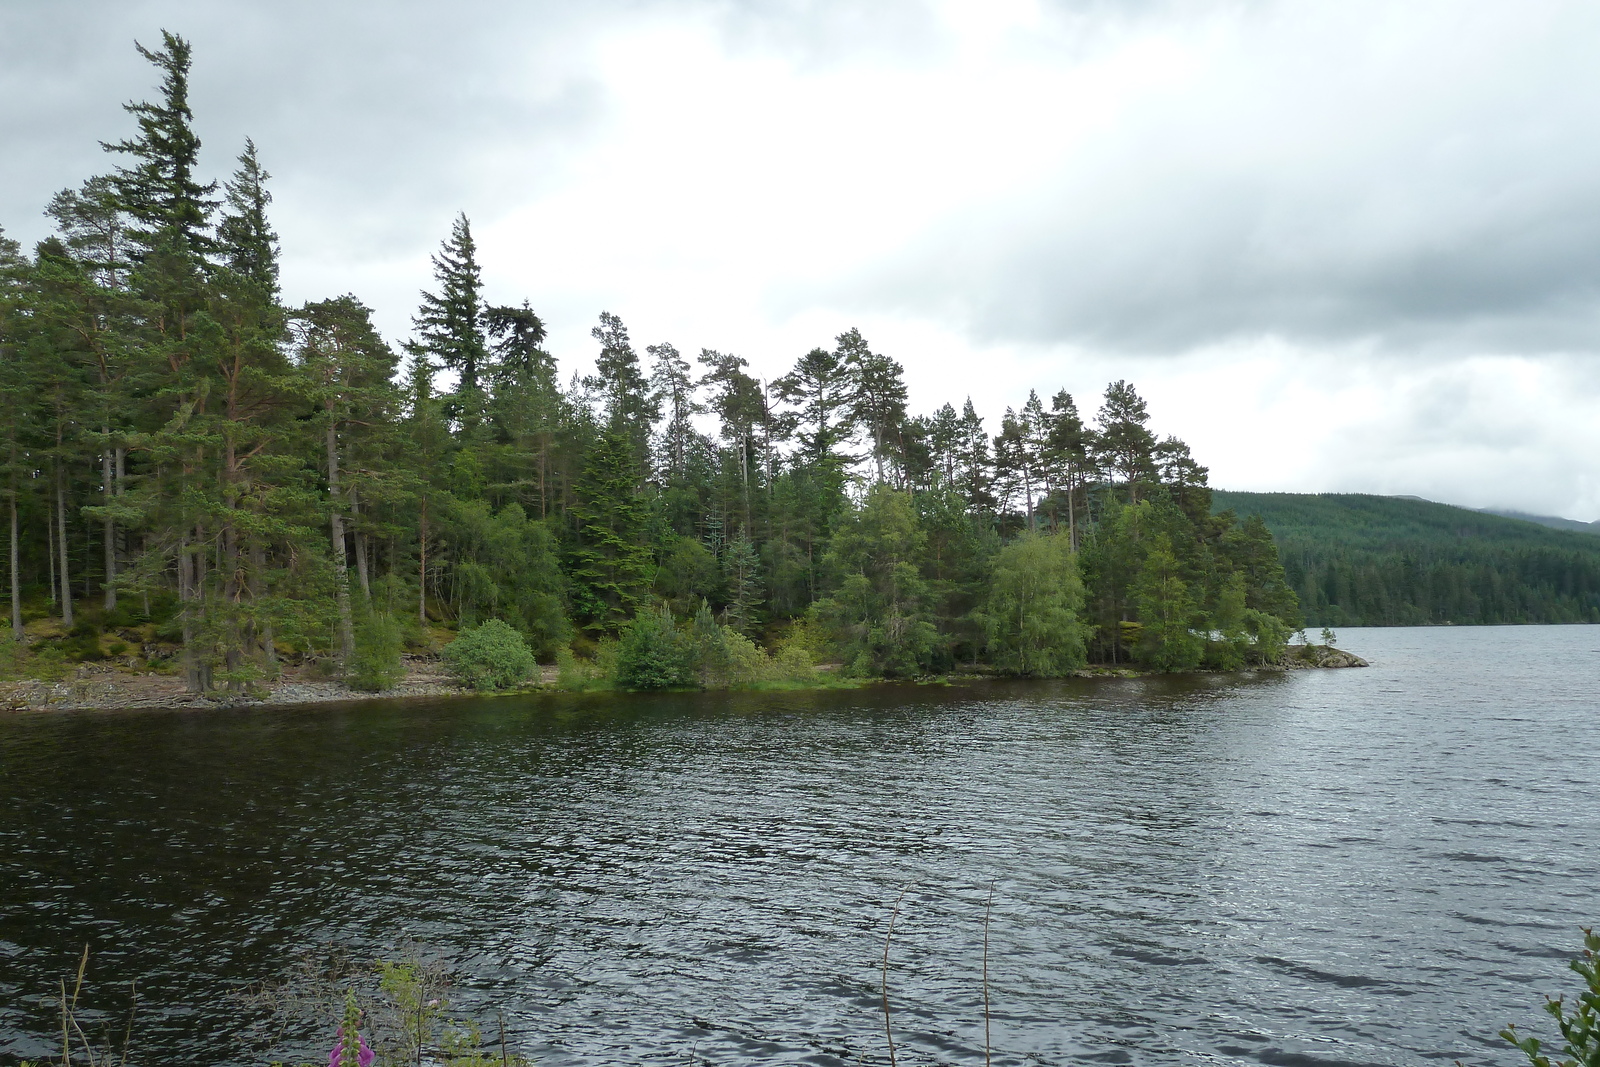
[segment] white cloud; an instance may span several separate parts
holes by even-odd
[[[623,315],[639,341],[738,351],[769,377],[852,324],[905,365],[917,408],[972,395],[985,415],[1065,385],[1091,410],[1106,380],[1128,377],[1149,396],[1160,428],[1186,437],[1227,487],[1390,492],[1599,517],[1594,419],[1600,223],[1589,204],[1600,177],[1600,98],[1589,90],[1600,8],[1554,0],[1512,6],[1447,3],[995,2],[755,4],[662,0],[576,6],[148,3],[11,4],[0,19],[0,222],[27,240],[44,234],[38,212],[53,190],[108,166],[94,143],[126,130],[118,102],[151,94],[151,73],[130,47],[166,25],[195,40],[194,102],[208,166],[221,175],[246,132],[255,136],[275,180],[286,289],[298,300],[352,291],[375,306],[387,333],[403,336],[432,252],[458,209],[474,218],[493,299],[533,300],[568,371],[589,360],[588,330],[601,308]]]

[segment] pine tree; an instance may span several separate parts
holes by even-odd
[[[350,485],[348,456],[360,453],[358,439],[391,423],[397,413],[397,398],[391,385],[397,361],[370,321],[371,311],[352,296],[306,304],[296,315],[300,328],[300,360],[310,380],[313,399],[320,411],[320,426],[335,599],[338,611],[338,647],[341,666],[354,651],[354,620],[348,580],[347,523],[352,511],[354,485]]]
[[[973,514],[979,514],[997,507],[997,502],[991,491],[993,471],[989,449],[989,440],[985,432],[982,419],[978,416],[969,396],[964,403],[957,446],[958,483]]]
[[[817,348],[802,356],[791,371],[773,382],[779,397],[795,408],[796,435],[801,447],[800,460],[814,468],[841,471],[855,459],[842,449],[853,439],[856,427],[852,408],[853,384],[850,370],[839,353]]]
[[[558,382],[554,358],[543,348],[546,332],[544,323],[525,300],[520,307],[503,306],[486,309],[485,320],[493,358],[492,393],[489,403],[491,420],[509,447],[504,481],[516,489],[528,485],[537,496],[523,501],[543,518],[551,513],[556,443],[564,415],[564,399]]]
[[[870,437],[876,480],[899,482],[898,464],[903,451],[902,431],[906,416],[907,391],[903,379],[903,368],[894,360],[872,351],[857,329],[853,328],[836,338],[836,358],[850,371],[850,420]]]
[[[1096,439],[1098,454],[1104,466],[1128,488],[1130,503],[1139,500],[1139,483],[1155,476],[1154,455],[1156,440],[1148,428],[1147,404],[1126,381],[1120,380],[1108,386],[1097,418],[1099,429]]]
[[[1093,435],[1084,425],[1071,394],[1061,389],[1052,399],[1046,450],[1046,461],[1051,480],[1065,495],[1069,540],[1074,552],[1079,544],[1078,499],[1081,491],[1093,476],[1091,453],[1093,446]]]
[[[663,343],[646,347],[654,361],[650,381],[653,399],[664,420],[660,438],[660,453],[656,466],[665,484],[683,484],[688,479],[688,465],[698,434],[693,422],[694,416],[706,410],[695,398],[695,386],[690,374],[690,366],[673,345]]]
[[[750,537],[752,506],[751,490],[753,466],[759,476],[761,469],[756,456],[757,429],[767,423],[768,415],[765,393],[759,382],[745,371],[748,362],[740,357],[703,348],[698,361],[708,369],[700,384],[713,390],[709,407],[718,416],[721,438],[733,451],[739,476],[739,494],[743,533]]]
[[[928,612],[928,591],[917,567],[926,540],[909,496],[881,482],[870,489],[859,511],[854,512],[835,534],[827,556],[838,585],[830,597],[815,604],[816,616],[834,633],[850,669],[857,674],[908,677],[926,672],[934,657],[938,637]]]

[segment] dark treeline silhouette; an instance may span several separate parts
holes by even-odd
[[[445,631],[504,621],[546,662],[564,647],[589,655],[628,628],[713,625],[758,641],[792,640],[860,675],[904,677],[974,665],[1023,674],[1058,674],[1091,661],[1180,669],[1275,659],[1299,612],[1265,525],[1213,513],[1206,472],[1180,440],[1156,437],[1135,388],[1116,381],[1087,420],[1068,393],[1029,397],[990,433],[970,402],[911,415],[901,367],[851,328],[774,380],[757,380],[741,356],[707,349],[690,358],[665,342],[638,348],[620,317],[600,314],[594,374],[562,383],[532,307],[488,303],[468,218],[456,218],[400,352],[377,334],[369,307],[347,294],[288,308],[281,299],[267,173],[249,141],[227,182],[203,182],[188,96],[189,44],[166,32],[159,50],[140,50],[162,75],[157,102],[130,104],[131,136],[107,147],[115,166],[49,203],[57,233],[26,254],[12,241],[0,247],[1,488],[10,528],[10,619],[20,641],[29,619],[50,619],[90,657],[104,628],[147,626],[195,691],[244,687],[276,673],[284,656],[343,665],[388,634],[427,648]]]
[[[1290,585],[1295,589],[1309,624],[1319,626],[1600,622],[1600,539],[1590,533],[1554,529],[1526,521],[1419,500],[1354,494],[1272,494],[1217,492],[1214,504],[1260,513],[1276,538]]]

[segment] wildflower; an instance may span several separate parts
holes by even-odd
[[[357,1037],[356,1063],[358,1067],[370,1067],[376,1055],[358,1032]],[[330,1053],[329,1067],[343,1067],[345,1050],[344,1039],[344,1028],[340,1027],[338,1033],[338,1041]]]
[[[338,1030],[338,1039],[330,1055],[329,1067],[371,1067],[375,1054],[360,1035],[359,1028],[362,1014],[353,989],[347,991],[343,1023]],[[353,1049],[347,1047],[347,1034],[355,1034],[357,1043]]]

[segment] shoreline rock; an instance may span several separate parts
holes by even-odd
[[[1347,651],[1328,645],[1291,645],[1285,650],[1281,663],[1285,670],[1363,668],[1370,666],[1366,660]]]
[[[24,680],[0,684],[0,711],[100,711],[237,709],[471,696],[476,695],[439,671],[435,658],[407,658],[405,679],[395,688],[375,693],[352,689],[340,682],[305,676],[304,671],[289,671],[262,694],[254,696],[220,693],[202,696],[185,692],[179,676],[129,671],[108,665],[90,664],[79,667],[71,677],[55,682]],[[1278,671],[1367,667],[1367,661],[1345,650],[1319,645],[1289,645],[1278,664],[1256,670]],[[1154,673],[1128,667],[1096,666],[1073,671],[1073,677],[1093,679],[1129,679],[1158,676]],[[550,691],[556,680],[556,667],[544,666],[539,681],[526,691]],[[951,675],[951,679],[1000,677],[986,673],[971,675]]]

